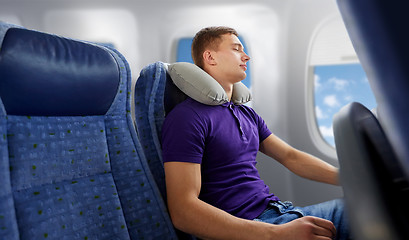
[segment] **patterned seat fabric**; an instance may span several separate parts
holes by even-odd
[[[177,239],[160,194],[151,174],[133,125],[130,112],[130,89],[131,80],[129,66],[121,54],[114,50],[92,44],[25,29],[18,29],[0,24],[0,33],[5,34],[0,53],[0,180],[2,187],[0,194],[0,239]]]
[[[135,87],[135,123],[141,144],[147,159],[150,168],[157,184],[164,199],[166,199],[166,188],[161,146],[160,140],[161,136],[163,122],[165,118],[166,113],[170,111],[176,104],[186,99],[186,95],[174,85],[167,71],[165,63],[159,62],[155,62],[143,68],[137,81]],[[177,235],[179,239],[196,239],[195,237],[176,230]]]
[[[145,67],[141,72],[135,86],[135,123],[142,146],[149,165],[156,182],[164,199],[166,199],[166,194],[165,179],[161,151],[160,136],[163,122],[165,117],[164,102],[164,94],[166,83],[168,77],[164,64],[160,62],[156,62]]]

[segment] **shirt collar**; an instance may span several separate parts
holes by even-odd
[[[221,106],[228,107],[231,105],[234,105],[232,101],[231,101],[221,104]]]

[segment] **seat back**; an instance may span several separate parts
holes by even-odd
[[[390,140],[393,148],[407,176],[409,176],[409,124],[409,107],[407,94],[409,91],[409,72],[407,67],[409,63],[409,35],[404,27],[409,21],[409,16],[406,11],[409,7],[409,2],[405,1],[401,1],[393,4],[391,2],[382,0],[337,0],[338,5],[349,35],[362,65],[367,75],[378,105],[378,111],[381,116],[380,120],[386,134]]]
[[[228,101],[226,92],[217,81],[207,73],[193,64],[180,62],[172,64],[168,64],[160,62],[156,62],[143,68],[137,81],[135,87],[135,123],[140,140],[148,160],[149,165],[162,194],[163,198],[166,199],[166,187],[164,170],[162,156],[161,140],[162,127],[165,117],[176,105],[187,99],[188,96],[204,104],[214,105],[222,104]],[[232,101],[236,104],[244,104],[251,100],[251,92],[241,83],[236,83],[233,89]],[[181,239],[196,239],[192,236],[179,232],[177,236]]]
[[[166,187],[160,139],[161,139],[162,127],[165,116],[174,106],[187,98],[185,94],[174,85],[168,73],[166,64],[161,62],[156,62],[143,68],[137,81],[135,87],[135,123],[137,131],[152,173],[164,199],[166,200]],[[177,230],[178,239],[195,239],[194,237]]]
[[[3,184],[3,190],[0,196],[0,239],[176,239],[175,234],[164,204],[151,174],[134,128],[130,112],[130,89],[131,80],[129,66],[121,54],[112,49],[92,44],[25,29],[10,28],[5,33],[0,52],[0,137],[0,179]]]
[[[345,196],[348,213],[350,217],[350,224],[356,239],[366,240],[373,239],[388,239],[392,240],[409,238],[409,220],[408,216],[409,188],[408,180],[395,154],[389,141],[377,119],[369,110],[359,103],[351,103],[343,108],[334,117],[334,134],[337,153],[341,169],[340,174]]]
[[[403,1],[393,4],[387,1],[379,0],[337,0],[338,5],[349,35],[362,65],[367,75],[378,105],[377,110],[380,123],[394,153],[400,169],[402,169],[405,179],[409,179],[409,124],[409,107],[407,94],[409,90],[409,73],[407,69],[409,62],[409,35],[404,27],[409,20],[409,16],[406,12],[409,6],[409,2]],[[389,224],[386,230],[397,234],[386,239],[408,239],[407,234],[400,236],[409,228],[405,227],[397,229],[390,225],[392,220],[400,219],[399,214],[389,211],[383,199],[371,199],[372,203],[371,209],[376,209],[376,213],[382,210],[384,215],[392,218],[385,222]],[[370,179],[364,180],[362,175],[360,182],[364,181],[368,184],[374,184],[383,179]],[[381,189],[378,195],[367,195],[374,198],[379,198],[386,193]],[[361,187],[361,191],[366,192],[365,185],[356,184]],[[384,167],[388,167],[392,162],[388,162]],[[406,214],[408,209],[402,209]],[[407,218],[401,221],[407,223]],[[355,186],[343,186],[346,188]],[[375,221],[380,221],[378,217]],[[370,216],[369,212],[365,213]]]
[[[137,80],[135,87],[135,124],[141,144],[142,145],[150,168],[163,198],[166,199],[166,191],[164,170],[162,161],[160,140],[161,128],[165,117],[163,103],[164,105],[164,92],[166,81],[168,77],[164,64],[160,62],[156,62],[143,68]]]
[[[166,191],[165,180],[161,150],[161,144],[160,142],[163,122],[167,113],[171,111],[176,105],[187,98],[185,94],[175,86],[167,72],[167,67],[165,63],[160,62],[156,62],[143,68],[137,81],[135,87],[135,123],[141,143],[144,149],[146,157],[156,182],[164,199],[166,199]]]

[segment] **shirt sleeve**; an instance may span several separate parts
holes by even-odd
[[[271,135],[272,133],[267,126],[264,120],[258,115],[257,115],[259,118],[258,124],[259,132],[259,141],[260,143],[264,141],[267,137]]]
[[[164,122],[162,130],[162,154],[164,162],[188,162],[201,164],[204,151],[206,130],[204,122],[196,112],[192,108],[179,104],[169,113]]]

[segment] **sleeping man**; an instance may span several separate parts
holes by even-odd
[[[317,239],[349,239],[342,200],[335,200],[307,207],[295,207],[289,202],[282,202],[277,196],[269,193],[269,189],[261,179],[255,166],[257,152],[260,151],[274,159],[299,176],[309,179],[334,185],[338,184],[338,169],[311,155],[293,148],[270,132],[262,118],[250,107],[243,105],[235,105],[232,101],[219,105],[209,105],[187,98],[170,112],[164,122],[162,136],[163,156],[166,178],[168,205],[172,221],[176,228],[204,239],[275,239],[279,240],[292,239],[298,240]],[[223,88],[230,100],[234,91],[234,85],[246,77],[247,63],[251,58],[246,54],[235,30],[227,27],[210,27],[203,29],[196,34],[192,44],[192,54],[194,63],[215,79]]]

